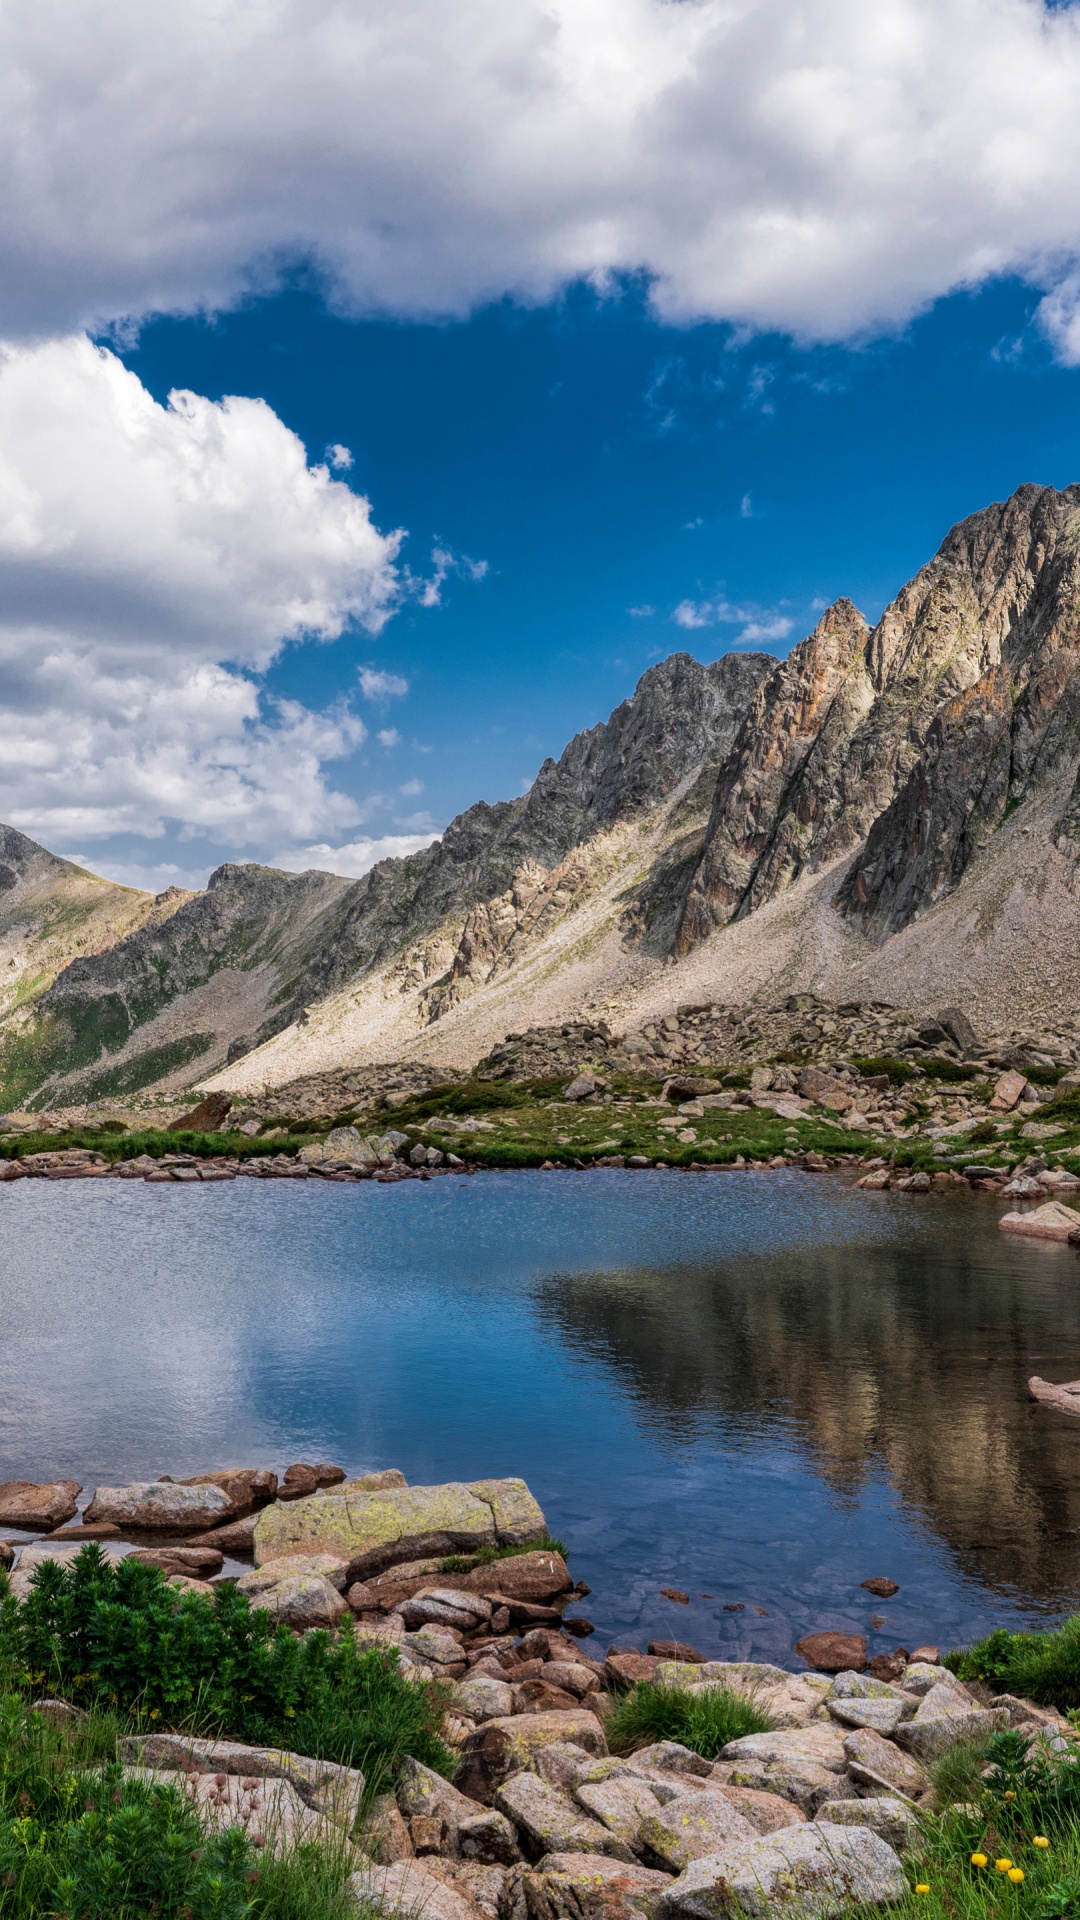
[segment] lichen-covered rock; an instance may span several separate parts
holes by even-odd
[[[757,1830],[722,1792],[709,1787],[687,1792],[641,1820],[639,1831],[640,1841],[651,1863],[678,1874],[693,1860],[717,1851],[730,1843],[754,1837]]]
[[[346,1885],[347,1893],[356,1905],[369,1910],[373,1907],[386,1915],[402,1915],[407,1920],[478,1920],[479,1910],[470,1898],[416,1860],[405,1860],[384,1865],[367,1862],[350,1875]]]
[[[25,1545],[20,1549],[18,1563],[9,1577],[10,1590],[16,1600],[24,1602],[29,1596],[36,1571],[45,1561],[54,1560],[66,1565],[70,1563],[82,1549],[79,1545],[44,1542],[36,1542]]]
[[[348,1484],[284,1505],[263,1509],[254,1526],[254,1550],[257,1564],[291,1553],[328,1552],[342,1557],[349,1564],[349,1585],[392,1565],[425,1556],[477,1551],[483,1547],[519,1544],[547,1533],[543,1514],[522,1480],[503,1480],[421,1487],[387,1487],[365,1492]]]
[[[587,1777],[573,1788],[573,1797],[586,1814],[599,1822],[638,1853],[643,1822],[659,1813],[659,1802],[646,1781],[634,1777],[627,1768],[615,1776],[606,1778]],[[600,1762],[593,1775],[611,1763]]]
[[[115,1524],[125,1531],[157,1531],[181,1533],[213,1528],[234,1518],[233,1504],[226,1490],[212,1483],[184,1486],[170,1482],[130,1483],[124,1487],[98,1487],[85,1513],[86,1521]]]
[[[482,1595],[438,1587],[423,1588],[402,1602],[399,1609],[407,1626],[413,1629],[428,1624],[439,1624],[452,1626],[463,1632],[469,1632],[491,1619],[492,1603]]]
[[[350,1610],[343,1595],[322,1574],[306,1572],[281,1576],[271,1584],[254,1591],[250,1596],[252,1608],[268,1612],[272,1618],[299,1632],[315,1629],[333,1629]]]
[[[913,1843],[920,1831],[918,1818],[909,1804],[896,1796],[881,1795],[826,1803],[817,1811],[816,1822],[868,1827],[900,1852]]]
[[[534,1869],[519,1869],[507,1911],[516,1920],[599,1920],[622,1920],[622,1916],[644,1915],[646,1920],[653,1920],[661,1898],[672,1883],[669,1875],[604,1855],[553,1853],[544,1856]]]
[[[931,1781],[924,1769],[893,1743],[872,1730],[866,1729],[847,1735],[843,1743],[849,1777],[858,1788],[876,1793],[899,1794],[914,1802],[923,1799],[931,1792]]]
[[[458,1778],[463,1789],[478,1800],[489,1801],[495,1787],[510,1774],[533,1764],[534,1757],[546,1746],[567,1743],[597,1758],[607,1754],[607,1744],[600,1721],[590,1711],[582,1710],[523,1714],[488,1721],[467,1738],[461,1749],[461,1764]]]
[[[851,1728],[870,1727],[885,1736],[890,1736],[905,1716],[904,1703],[895,1700],[842,1698],[828,1701],[827,1706],[830,1717],[840,1725]]]
[[[533,1848],[546,1852],[588,1852],[613,1855],[624,1860],[631,1860],[633,1855],[628,1845],[600,1822],[588,1816],[566,1796],[535,1773],[523,1771],[510,1776],[496,1791],[495,1802],[498,1810],[507,1816],[524,1835]]]
[[[531,1553],[518,1554],[492,1564],[475,1568],[468,1577],[468,1585],[478,1592],[486,1594],[497,1593],[505,1597],[533,1603],[542,1603],[570,1590],[573,1582],[562,1555],[548,1550],[538,1550]]]
[[[157,1733],[143,1736],[125,1736],[120,1740],[119,1758],[126,1763],[164,1773],[224,1775],[289,1781],[305,1805],[350,1828],[359,1810],[365,1782],[360,1770],[284,1750],[255,1747],[238,1742],[203,1740],[196,1737],[169,1733]]]
[[[934,1686],[925,1694],[913,1719],[896,1726],[892,1736],[896,1745],[919,1761],[925,1761],[935,1758],[957,1744],[1005,1729],[1010,1724],[1007,1711],[999,1709],[980,1709],[957,1687],[940,1684]]]
[[[722,1760],[731,1766],[730,1784],[779,1793],[812,1814],[825,1799],[845,1796],[846,1757],[838,1728],[828,1723],[800,1730],[747,1736],[728,1744],[723,1751]]]
[[[513,1706],[513,1690],[510,1684],[488,1676],[480,1676],[461,1681],[454,1688],[454,1705],[478,1723],[511,1715]]]
[[[290,1781],[281,1778],[225,1776],[223,1780],[208,1774],[187,1774],[182,1787],[185,1797],[198,1812],[204,1831],[215,1833],[238,1829],[277,1858],[301,1844],[310,1843],[341,1847],[341,1835],[329,1818],[309,1808]],[[125,1777],[158,1784],[162,1773],[136,1765],[124,1767]]]
[[[396,1792],[398,1807],[407,1818],[436,1816],[442,1822],[446,1838],[445,1847],[452,1856],[459,1852],[457,1835],[461,1827],[487,1811],[441,1776],[409,1755],[401,1764]]]
[[[717,1790],[723,1794],[759,1834],[768,1834],[789,1826],[805,1824],[806,1814],[794,1802],[787,1800],[777,1793],[761,1791],[729,1785],[718,1785]]]
[[[706,1920],[737,1914],[748,1920],[770,1920],[774,1914],[790,1920],[827,1920],[852,1908],[869,1908],[898,1902],[908,1891],[903,1868],[894,1850],[870,1829],[815,1822],[736,1844],[694,1861],[671,1885],[662,1903],[661,1913]]]

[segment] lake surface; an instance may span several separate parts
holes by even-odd
[[[872,1651],[967,1640],[995,1625],[1047,1621],[1080,1604],[1080,1423],[1027,1402],[1027,1376],[1080,1376],[1080,1260],[1072,1249],[998,1234],[999,1202],[968,1194],[925,1200],[855,1191],[841,1179],[790,1172],[696,1176],[600,1171],[572,1176],[519,1172],[389,1186],[240,1181],[208,1187],[23,1181],[0,1189],[0,1479],[75,1476],[87,1485],[301,1459],[336,1461],[351,1471],[398,1465],[412,1483],[522,1474],[593,1592],[583,1609],[598,1627],[593,1646],[679,1636],[711,1656],[793,1661],[793,1639],[826,1625],[870,1632]],[[899,1580],[901,1593],[884,1604],[859,1589],[872,1574]],[[664,1585],[690,1592],[689,1607],[661,1598]]]

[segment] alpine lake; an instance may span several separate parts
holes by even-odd
[[[867,1632],[871,1651],[966,1643],[997,1625],[1047,1624],[1080,1605],[1080,1423],[1028,1401],[1027,1376],[1080,1376],[1080,1258],[1071,1247],[999,1234],[1000,1201],[963,1190],[924,1197],[856,1191],[848,1174],[628,1172],[610,1168],[568,1175],[516,1170],[389,1186],[237,1181],[209,1187],[23,1180],[0,1194],[0,1479],[78,1478],[86,1486],[304,1459],[336,1461],[350,1472],[396,1465],[415,1483],[521,1474],[592,1594],[580,1607],[597,1627],[593,1647],[678,1637],[708,1656],[796,1664],[793,1641],[822,1627]],[[871,1575],[899,1581],[900,1593],[884,1604],[861,1588]]]

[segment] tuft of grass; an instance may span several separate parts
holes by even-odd
[[[863,1077],[876,1077],[886,1073],[892,1085],[901,1086],[916,1077],[916,1069],[909,1063],[892,1055],[855,1058],[852,1064]]]
[[[604,1727],[611,1752],[628,1753],[662,1740],[674,1740],[707,1759],[715,1759],[731,1740],[772,1730],[772,1720],[749,1696],[722,1688],[711,1688],[701,1692],[644,1681],[632,1687],[618,1700]]]
[[[442,1573],[465,1573],[478,1566],[490,1565],[511,1558],[538,1551],[557,1552],[565,1561],[570,1553],[565,1541],[547,1536],[523,1545],[504,1547],[485,1547],[470,1555],[452,1555],[440,1561],[438,1570]]]

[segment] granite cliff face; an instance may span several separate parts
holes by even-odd
[[[689,891],[677,942],[683,954],[717,928],[753,912],[808,872],[822,868],[867,840],[839,887],[839,911],[878,939],[895,932],[954,888],[1008,811],[1053,780],[1080,750],[1079,621],[1080,487],[1055,490],[1025,485],[1006,504],[989,507],[953,529],[937,555],[894,600],[872,632],[846,600],[829,609],[813,633],[760,686],[717,787],[704,851]],[[1061,831],[1073,838],[1072,811],[1066,810]]]
[[[607,721],[578,735],[519,800],[469,807],[427,851],[381,864],[361,880],[226,865],[202,893],[155,902],[79,873],[8,829],[0,838],[0,964],[11,949],[6,1009],[0,999],[0,1106],[26,1099],[49,1105],[195,1081],[239,1091],[380,1060],[467,1067],[520,1028],[602,1020],[614,1030],[664,1016],[677,1002],[766,1000],[810,990],[837,1001],[884,1000],[913,1012],[962,999],[980,1019],[1043,1018],[1080,996],[1080,943],[1075,939],[1080,861],[1080,489],[1027,487],[959,524],[871,630],[851,602],[840,599],[786,659],[733,654],[707,667],[680,653],[653,667]],[[32,927],[78,895],[81,932],[34,972]]]

